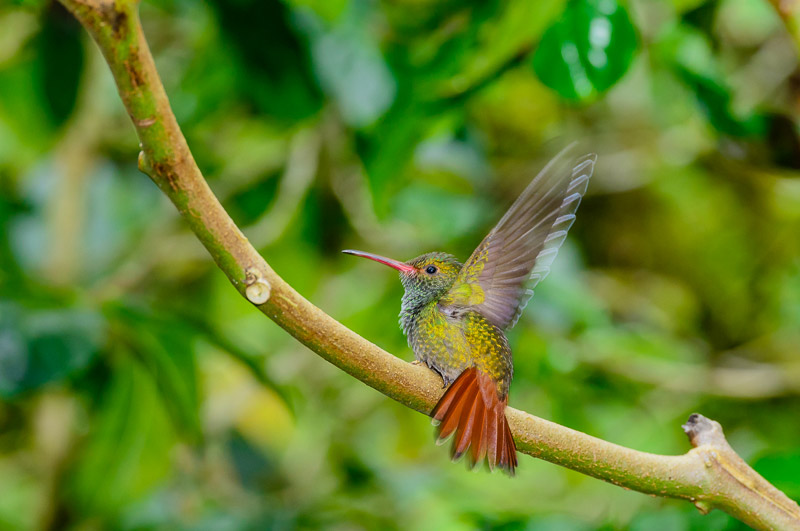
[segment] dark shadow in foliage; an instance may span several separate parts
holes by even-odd
[[[232,217],[243,227],[256,222],[266,211],[274,207],[274,202],[281,180],[279,172],[274,172],[264,176],[250,187],[231,196],[226,202],[225,206]]]
[[[58,128],[69,118],[76,104],[80,80],[84,64],[84,52],[81,40],[83,30],[80,25],[62,5],[56,2],[50,2],[47,9],[43,11],[42,28],[35,41],[36,52],[42,59],[36,64],[39,66],[40,86],[44,92],[42,100],[53,127]]]
[[[785,168],[800,170],[800,138],[797,128],[792,120],[782,115],[774,114],[770,116],[766,144],[772,150],[772,160],[777,164]]]
[[[286,478],[282,476],[278,465],[271,456],[263,452],[258,448],[254,446],[244,437],[239,432],[234,430],[230,434],[227,444],[228,451],[233,465],[242,485],[249,489],[260,492],[265,492],[279,491],[288,485]],[[265,430],[269,430],[269,426],[264,426]]]
[[[688,25],[693,27],[700,31],[711,40],[712,44],[716,48],[718,43],[714,29],[714,25],[717,9],[719,4],[718,0],[703,2],[695,8],[689,10],[682,15],[682,21]]]
[[[0,397],[9,398],[24,392],[34,390],[48,383],[61,381],[85,370],[97,353],[102,339],[102,321],[96,314],[78,309],[30,309],[5,301],[0,306]]]
[[[709,122],[720,132],[736,137],[762,137],[766,127],[764,116],[757,114],[741,117],[734,113],[732,106],[732,95],[721,83],[707,76],[699,74],[676,64],[676,71],[681,80],[691,88],[695,95],[699,105],[706,115]]]
[[[250,0],[228,1],[215,0],[211,5],[215,11],[223,33],[233,45],[246,69],[247,81],[238,85],[242,93],[260,112],[288,122],[305,119],[318,111],[322,105],[322,95],[312,71],[308,45],[295,31],[291,24],[289,10],[283,2],[272,0]]]

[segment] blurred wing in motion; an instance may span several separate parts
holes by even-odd
[[[508,211],[467,260],[453,286],[440,302],[443,307],[471,307],[501,329],[513,327],[533,293],[533,288],[549,273],[550,267],[575,218],[575,213],[586,190],[596,162],[596,154],[589,154],[576,159],[571,154],[576,144],[572,144],[563,150],[535,177]]]

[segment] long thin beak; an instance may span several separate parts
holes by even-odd
[[[361,251],[353,250],[342,250],[343,253],[366,258],[375,261],[393,268],[401,272],[406,273],[416,272],[416,268],[403,262],[378,255]]]

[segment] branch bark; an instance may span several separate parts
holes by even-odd
[[[427,415],[441,396],[441,380],[429,370],[405,362],[365,340],[317,308],[284,282],[248,242],[209,188],[193,158],[170,107],[141,27],[137,0],[60,0],[92,35],[109,64],[121,98],[141,139],[140,167],[173,202],[190,227],[237,290],[286,331],[323,358],[382,393]],[[703,513],[718,508],[758,529],[800,529],[800,507],[749,467],[729,446],[718,423],[694,414],[684,427],[694,448],[680,456],[661,456],[625,448],[536,417],[508,407],[507,414],[519,451],[642,493],[691,500]]]

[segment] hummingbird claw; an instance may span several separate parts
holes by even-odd
[[[417,366],[423,365],[422,364],[420,360],[415,360],[409,363],[412,365]]]

